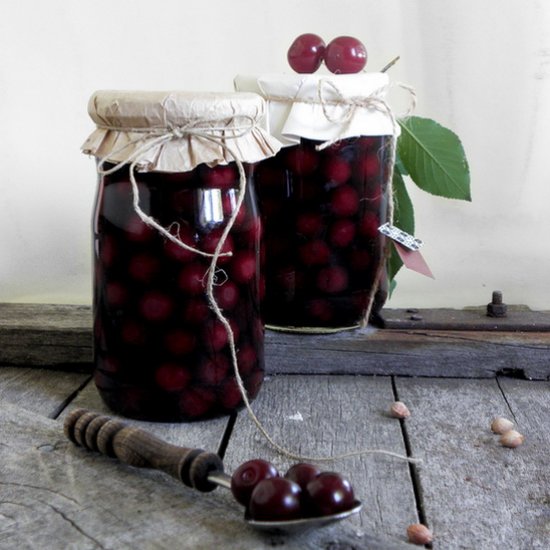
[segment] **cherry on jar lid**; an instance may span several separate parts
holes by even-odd
[[[94,92],[88,103],[88,112],[97,127],[82,146],[83,152],[112,163],[136,162],[139,171],[181,172],[190,171],[200,164],[214,166],[235,161],[254,163],[274,155],[282,145],[259,126],[266,109],[264,99],[256,93],[238,92],[227,93],[172,91],[127,91],[103,90]]]

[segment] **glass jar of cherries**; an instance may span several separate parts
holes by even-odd
[[[186,421],[228,413],[244,405],[235,369],[250,400],[256,396],[263,379],[263,330],[259,310],[260,291],[259,254],[261,228],[254,188],[254,163],[274,153],[279,145],[255,125],[265,106],[261,97],[254,94],[219,94],[96,92],[89,103],[89,113],[98,127],[82,148],[98,158],[99,183],[94,218],[94,337],[95,383],[103,400],[113,411],[129,417],[165,421]]]
[[[285,146],[276,156],[261,162],[257,170],[256,179],[264,228],[266,291],[263,310],[266,324],[280,327],[322,331],[355,327],[365,323],[367,315],[384,304],[378,300],[385,280],[386,239],[377,229],[388,220],[391,207],[390,182],[394,159],[395,123],[383,95],[389,83],[387,75],[379,73],[326,75],[272,75],[236,78],[236,89],[261,92],[268,102],[268,128]],[[312,58],[312,67],[319,65],[319,59]]]

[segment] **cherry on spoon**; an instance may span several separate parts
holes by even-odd
[[[170,444],[137,427],[130,426],[118,420],[83,409],[76,409],[67,416],[64,425],[65,436],[76,445],[107,455],[131,466],[156,469],[163,471],[190,487],[202,492],[209,492],[220,486],[231,490],[232,477],[224,472],[223,462],[218,455],[199,449],[191,449]],[[349,508],[338,513],[321,516],[282,520],[255,520],[245,513],[245,521],[253,528],[284,533],[291,533],[316,528],[345,519],[359,512],[363,504],[355,499]]]

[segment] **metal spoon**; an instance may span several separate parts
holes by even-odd
[[[225,473],[223,463],[218,455],[199,449],[190,449],[169,444],[139,428],[128,425],[118,420],[83,409],[76,409],[67,416],[64,425],[64,433],[74,444],[112,457],[132,466],[162,470],[190,487],[203,492],[209,492],[220,486],[231,490],[231,476]],[[353,507],[345,511],[330,515],[282,521],[260,521],[252,519],[246,513],[244,519],[252,527],[258,530],[286,533],[291,533],[321,527],[347,518],[359,512],[362,505],[360,501],[355,501]]]

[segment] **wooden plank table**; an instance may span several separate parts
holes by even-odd
[[[0,360],[0,548],[152,549],[173,548],[267,549],[276,546],[292,549],[396,549],[413,547],[406,542],[406,526],[419,521],[428,524],[434,533],[433,549],[550,548],[550,383],[548,379],[533,381],[497,375],[478,377],[404,377],[400,372],[383,375],[337,369],[332,373],[315,371],[309,359],[294,353],[295,373],[271,371],[252,409],[277,443],[299,454],[325,456],[360,449],[379,449],[423,459],[417,466],[387,455],[369,453],[321,465],[347,474],[365,505],[359,515],[338,524],[300,535],[276,536],[255,532],[242,521],[242,510],[223,488],[207,494],[188,489],[163,473],[133,468],[76,447],[65,439],[62,428],[64,417],[77,406],[108,413],[93,385],[82,348],[81,360],[72,364],[59,355],[59,345],[51,342],[53,365],[44,365],[48,339],[35,332],[32,339],[43,347],[39,362],[28,349],[26,362]],[[130,421],[175,444],[200,447],[210,450],[225,449],[224,460],[228,472],[248,458],[263,457],[284,469],[293,461],[281,456],[268,444],[244,410],[236,418],[184,424],[160,424]],[[517,449],[502,448],[488,427],[493,416],[504,415],[515,421],[527,440]],[[387,413],[390,403],[398,398],[407,403],[413,414],[405,421],[393,419]],[[66,329],[75,335],[71,345],[76,356],[83,335],[90,335],[88,326],[78,328],[68,322]],[[12,337],[9,354],[22,358],[25,352]],[[15,334],[14,320],[0,335]]]

